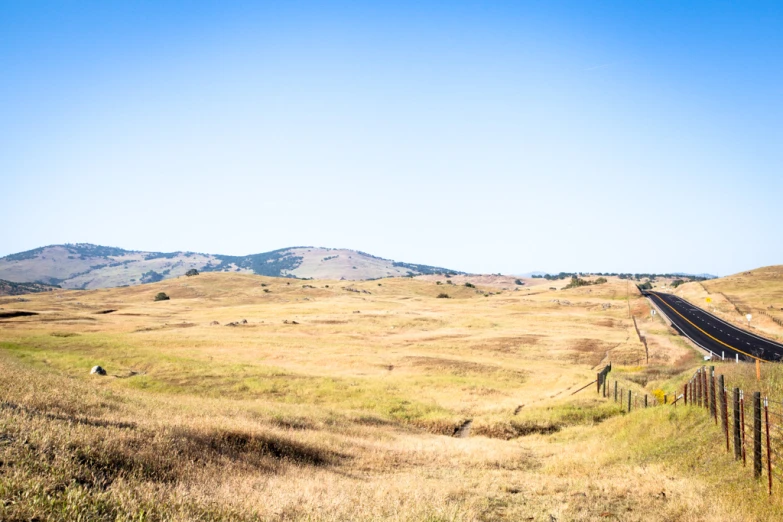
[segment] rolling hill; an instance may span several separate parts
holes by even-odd
[[[149,283],[183,275],[189,270],[249,273],[277,277],[312,278],[363,280],[387,277],[443,273],[463,273],[439,267],[393,261],[355,250],[312,247],[291,247],[264,253],[239,256],[185,252],[168,253],[139,251],[83,243],[46,246],[0,258],[0,279],[18,283],[32,282],[72,289],[92,289]]]
[[[58,287],[39,283],[21,283],[8,281],[0,279],[0,296],[11,296],[42,292],[53,291]]]

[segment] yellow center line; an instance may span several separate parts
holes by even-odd
[[[768,362],[760,358],[738,349],[716,338],[705,331],[689,320],[670,305],[662,298],[655,293],[650,293],[659,299],[659,300],[692,326],[701,332],[708,337],[721,344],[735,351],[762,362]]]

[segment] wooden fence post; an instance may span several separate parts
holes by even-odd
[[[768,492],[770,496],[772,493],[772,466],[771,462],[770,441],[770,432],[768,412],[768,399],[766,396],[764,399],[764,416],[766,439],[766,446],[767,450],[766,453],[767,461],[768,483]]]
[[[710,366],[710,387],[709,391],[710,413],[714,418],[715,424],[717,424],[716,386],[715,379],[714,370],[714,366]]]
[[[702,368],[701,377],[702,383],[701,383],[704,387],[702,390],[702,394],[704,397],[704,402],[703,406],[706,408],[709,408],[711,402],[706,399],[709,397],[709,390],[707,387],[707,368]]]
[[[617,402],[618,398],[618,385],[617,381],[615,381],[614,390],[614,401]]]
[[[684,392],[683,396],[684,400],[684,404],[687,405],[688,403],[688,383],[686,383],[684,387]]]
[[[727,445],[726,450],[728,450],[729,434],[726,424],[723,419],[723,401],[727,398],[723,392],[723,375],[718,375],[718,406],[720,409],[720,426],[723,430],[726,435],[726,443]]]
[[[728,407],[727,400],[728,400],[726,387],[722,386],[722,410],[721,412],[722,416],[722,420],[725,433],[726,441],[726,447],[727,453],[730,452],[729,420],[728,419]],[[722,374],[720,378],[723,378]]]
[[[735,460],[739,460],[741,457],[740,422],[739,389],[735,387],[733,395],[733,406],[734,438],[734,448]]]
[[[629,388],[628,393],[628,412],[631,412],[631,406],[632,392]]]
[[[648,398],[647,394],[645,394],[644,399],[644,407],[647,408],[648,406]]]
[[[704,368],[700,368],[698,377],[699,383],[699,407],[704,407]]]
[[[758,479],[762,474],[762,440],[761,411],[761,403],[760,392],[754,392],[753,397],[754,423],[753,435],[754,451],[754,477]]]
[[[743,466],[746,466],[746,454],[745,431],[745,419],[744,396],[744,391],[740,390],[740,409],[741,421],[740,425],[741,429],[742,445],[741,443],[742,451]]]

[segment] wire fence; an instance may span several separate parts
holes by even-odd
[[[774,483],[783,484],[783,406],[783,402],[766,397],[762,397],[759,391],[746,396],[745,391],[737,387],[732,388],[726,383],[723,375],[715,376],[714,367],[701,367],[685,385],[684,392],[691,404],[707,409],[724,433],[726,451],[731,452],[733,447],[734,458],[747,466],[750,457],[754,477],[761,479],[766,477],[769,495],[772,495]]]
[[[731,387],[723,375],[715,375],[714,366],[699,368],[685,385],[681,394],[657,396],[637,393],[615,380],[612,387],[608,380],[609,364],[598,376],[598,394],[619,404],[626,413],[639,408],[669,405],[676,408],[678,404],[704,409],[722,431],[720,445],[725,447],[726,453],[733,453],[734,459],[752,470],[754,477],[759,480],[765,479],[769,494],[773,494],[773,488],[783,486],[783,402],[762,396],[759,391],[748,394],[738,387]]]

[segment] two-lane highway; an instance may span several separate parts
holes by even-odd
[[[720,357],[733,358],[738,355],[740,359],[747,360],[759,359],[769,361],[778,361],[783,360],[783,345],[761,337],[732,325],[678,297],[664,293],[647,291],[643,294],[654,302],[660,311],[663,312],[677,330],[698,345]]]

